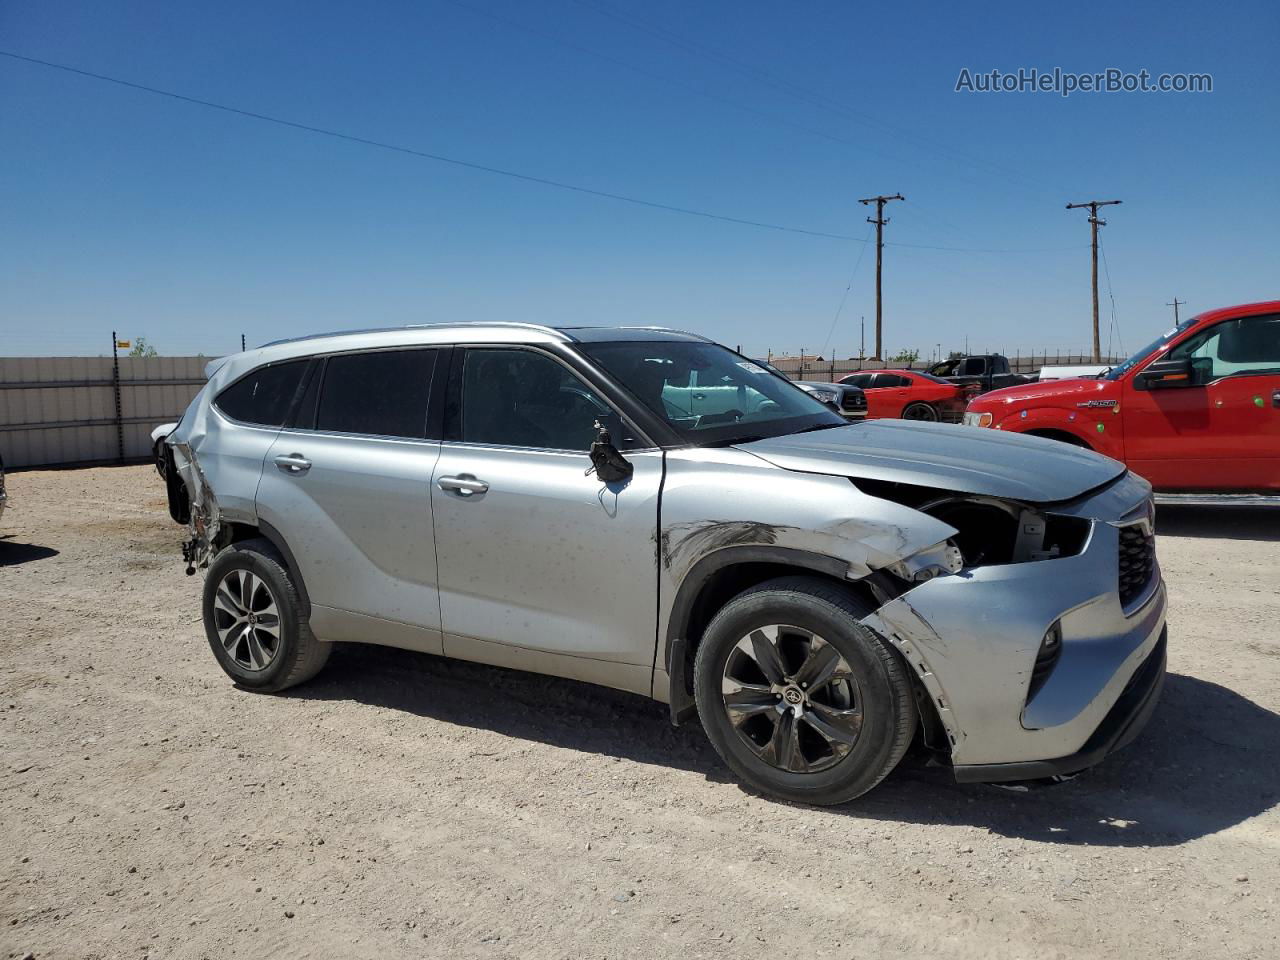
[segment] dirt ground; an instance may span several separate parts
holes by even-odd
[[[340,646],[317,681],[279,697],[237,691],[214,664],[199,619],[200,577],[186,578],[158,479],[150,466],[14,473],[0,534],[0,957],[368,957],[591,958],[803,956],[843,958],[1278,957],[1280,859],[1280,512],[1162,509],[1159,551],[1172,594],[1170,683],[1151,727],[1134,746],[1066,785],[1024,793],[957,783],[913,757],[874,793],[842,809],[808,809],[749,795],[731,780],[696,724],[673,730],[659,704],[594,687],[375,647]]]

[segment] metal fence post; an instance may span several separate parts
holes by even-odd
[[[125,459],[125,450],[121,394],[120,374],[118,359],[118,345],[117,332],[112,330],[113,358],[113,385],[118,453],[118,459],[122,464]]]

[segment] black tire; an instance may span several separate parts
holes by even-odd
[[[910,404],[904,408],[901,417],[903,419],[930,422],[937,422],[940,418],[937,409],[928,403],[917,402]]]
[[[916,729],[917,715],[907,667],[888,643],[858,621],[871,612],[845,590],[815,578],[796,576],[770,580],[737,596],[721,609],[706,629],[696,654],[694,677],[695,698],[704,729],[721,758],[742,781],[761,792],[782,799],[816,805],[832,805],[849,801],[872,789],[893,770],[908,749]],[[748,736],[730,718],[720,686],[739,642],[761,628],[777,624],[788,625],[813,634],[835,648],[856,680],[861,710],[861,727],[847,753],[814,772],[794,772],[766,761],[748,742]],[[803,708],[797,707],[791,724],[800,725]],[[786,718],[785,706],[776,716]]]
[[[234,543],[221,550],[210,564],[204,586],[202,612],[208,640],[219,665],[239,686],[262,692],[278,692],[311,679],[323,668],[330,654],[331,644],[316,639],[303,615],[299,594],[278,551],[266,538],[255,538]],[[268,595],[278,613],[276,624],[278,635],[269,660],[263,668],[255,669],[243,661],[253,657],[247,654],[238,658],[237,653],[247,650],[247,644],[234,642],[224,644],[219,626],[228,622],[225,597],[220,607],[218,591],[230,574],[238,584],[246,572],[261,581],[267,592],[257,592],[259,600]],[[259,637],[266,641],[265,624]],[[258,644],[257,648],[261,653],[265,644]]]

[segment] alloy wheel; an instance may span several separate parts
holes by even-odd
[[[242,669],[252,672],[261,672],[271,665],[280,649],[280,618],[276,599],[265,580],[246,569],[235,569],[228,572],[218,584],[213,611],[215,629],[224,650]]]
[[[754,630],[735,645],[725,662],[721,682],[721,694],[726,715],[739,737],[764,762],[791,773],[813,773],[829,768],[850,752],[859,737],[864,717],[859,685],[847,661],[832,644],[810,631],[787,625],[769,625]]]

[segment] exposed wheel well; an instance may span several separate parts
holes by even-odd
[[[673,716],[689,715],[693,705],[693,666],[698,646],[710,621],[729,600],[752,587],[779,577],[801,575],[829,583],[856,594],[874,607],[879,606],[867,586],[810,568],[784,562],[762,561],[748,561],[727,565],[711,573],[700,586],[679,622],[670,624],[668,636],[679,639],[669,650],[669,658],[679,658],[680,662],[669,662],[667,666],[673,681],[671,694]]]
[[[311,607],[309,594],[294,555],[282,536],[274,527],[264,522],[260,526],[239,522],[226,522],[220,530],[218,548],[220,549],[231,544],[250,539],[261,538],[265,539],[275,547],[279,553],[298,593],[305,616],[309,617]]]
[[[694,659],[706,628],[719,610],[735,596],[766,581],[787,576],[802,576],[830,584],[855,596],[870,609],[878,609],[884,601],[883,591],[878,594],[869,580],[853,581],[809,567],[783,562],[747,561],[729,565],[716,570],[700,586],[682,623],[671,624],[667,635],[680,640],[672,642],[668,655],[681,661],[667,663],[672,683],[670,693],[672,718],[675,723],[696,714],[693,691]],[[894,646],[894,653],[902,658],[913,681],[920,718],[920,736],[927,747],[941,753],[949,753],[949,743],[932,699],[919,680],[916,670]]]
[[[1049,428],[1026,430],[1027,435],[1042,437],[1055,440],[1087,449],[1092,449],[1090,444],[1078,436],[1067,431]]]

